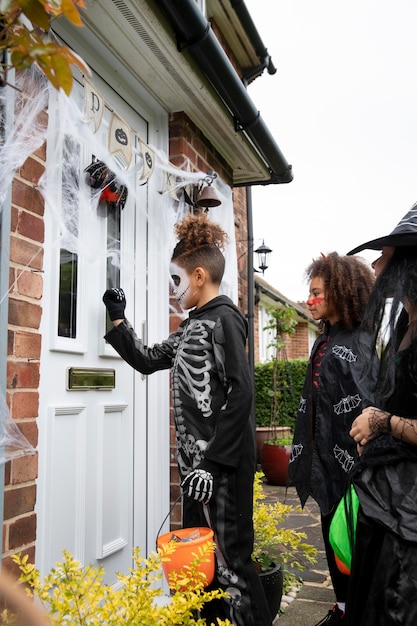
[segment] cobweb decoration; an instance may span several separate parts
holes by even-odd
[[[35,449],[22,433],[16,423],[11,416],[3,394],[0,393],[0,464],[3,464],[10,460],[29,455],[37,454]]]
[[[47,166],[42,176],[34,182],[45,203],[45,220],[53,220],[56,233],[54,245],[92,264],[103,254],[99,238],[90,236],[96,228],[103,188],[95,189],[88,184],[84,170],[91,161],[91,154],[114,173],[119,184],[127,190],[128,199],[124,212],[133,209],[147,218],[147,212],[152,211],[152,246],[157,246],[168,282],[170,254],[175,246],[173,225],[190,211],[183,190],[197,184],[206,178],[207,172],[192,172],[188,161],[181,168],[171,164],[163,151],[149,145],[154,157],[154,170],[149,179],[143,180],[143,156],[138,135],[132,130],[137,139],[134,143],[134,157],[128,169],[109,153],[107,139],[110,124],[104,118],[99,130],[95,132],[88,120],[84,119],[82,89],[74,89],[69,97],[53,89],[35,66],[31,71],[16,76],[17,91],[7,87],[0,89],[2,107],[10,106],[6,98],[13,100],[17,117],[12,129],[8,132],[4,145],[0,145],[0,199],[4,201],[14,174],[30,155],[47,140]],[[210,209],[209,219],[220,224],[229,235],[230,243],[225,251],[226,269],[221,291],[237,302],[237,269],[233,212],[232,189],[217,177],[213,184],[222,203],[220,207]],[[121,269],[132,267],[134,260],[121,251],[120,242],[116,241],[107,248],[107,256],[113,265]],[[148,191],[148,202],[142,200],[144,184]],[[166,176],[170,176],[171,186],[166,189]],[[47,120],[54,133],[48,134]]]
[[[2,123],[6,120],[4,128],[4,141],[0,146],[0,207],[2,207],[15,173],[31,154],[35,152],[44,142],[46,133],[47,117],[45,113],[48,104],[49,90],[48,82],[40,71],[35,69],[24,71],[16,74],[15,88],[8,85],[0,88],[0,108]],[[13,123],[8,124],[7,119],[13,120]]]

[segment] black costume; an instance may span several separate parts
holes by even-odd
[[[357,539],[352,561],[351,578],[347,602],[346,622],[351,626],[415,626],[417,622],[417,447],[396,439],[389,434],[383,434],[372,440],[364,447],[362,456],[354,469],[352,480],[360,501],[356,535]],[[410,346],[399,352],[396,362],[395,387],[393,394],[383,409],[395,415],[417,420],[417,337]]]
[[[342,602],[346,600],[348,577],[340,572],[336,565],[333,550],[330,545],[328,537],[329,526],[337,505],[346,490],[347,478],[357,456],[356,444],[349,434],[352,423],[363,407],[363,400],[358,389],[358,378],[361,366],[358,360],[358,351],[356,347],[359,336],[358,330],[348,330],[338,324],[331,325],[326,322],[323,334],[319,336],[313,346],[298,411],[292,451],[289,467],[289,483],[295,485],[303,508],[310,495],[318,503],[322,517],[322,530],[328,564],[337,600]]]
[[[250,420],[252,386],[245,349],[247,330],[247,321],[228,297],[218,296],[200,308],[191,311],[187,320],[165,341],[151,347],[144,346],[126,319],[104,337],[132,367],[146,375],[167,368],[172,368],[172,391],[177,443],[177,458],[181,480],[202,463],[209,462],[211,472],[215,467],[213,494],[207,506],[187,497],[183,497],[183,526],[188,527],[209,525],[213,528],[216,545],[216,575],[212,587],[227,589],[232,598],[218,606],[206,605],[204,615],[208,624],[217,617],[228,618],[238,626],[270,626],[272,622],[258,575],[251,560],[253,548],[253,485],[255,466],[255,449],[254,426]]]

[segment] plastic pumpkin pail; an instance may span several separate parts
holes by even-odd
[[[167,556],[162,563],[162,568],[168,584],[170,583],[170,576],[171,572],[178,572],[184,568],[184,566],[189,566],[194,559],[199,556],[199,548],[204,546],[209,542],[213,542],[213,538],[214,534],[212,529],[203,527],[195,527],[193,528],[184,528],[169,532],[157,537],[157,547],[163,549],[168,543],[172,543],[175,547],[175,551]],[[203,572],[207,578],[202,585],[206,587],[212,582],[214,577],[215,563],[214,553],[212,552],[207,555],[208,560],[200,563],[198,567],[198,571]],[[184,540],[179,541],[173,540],[173,536]],[[197,538],[187,539],[195,534],[198,534]]]

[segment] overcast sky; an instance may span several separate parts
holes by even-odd
[[[249,93],[288,162],[293,165],[294,181],[288,184],[253,187],[255,249],[264,240],[273,251],[264,279],[288,297],[296,301],[306,299],[308,287],[303,273],[313,257],[335,250],[343,254],[360,243],[390,233],[417,199],[417,0],[261,0],[246,0],[246,5],[277,69],[273,77],[266,72],[248,87]],[[362,255],[371,261],[378,255],[370,251]]]

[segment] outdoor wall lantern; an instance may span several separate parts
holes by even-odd
[[[254,251],[258,256],[258,264],[259,270],[254,271],[262,271],[262,275],[269,266],[269,257],[272,251],[269,247],[265,245],[264,240],[263,240],[261,245]]]

